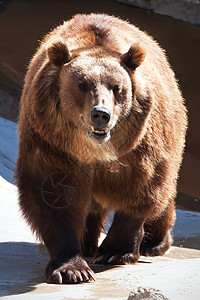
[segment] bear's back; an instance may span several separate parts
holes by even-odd
[[[39,68],[48,61],[48,58],[46,49],[55,43],[60,41],[65,43],[69,51],[72,52],[77,49],[99,46],[116,51],[121,55],[129,50],[130,46],[139,44],[144,50],[146,54],[145,60],[139,69],[142,77],[155,78],[155,73],[169,78],[173,78],[173,74],[171,74],[171,69],[168,63],[164,52],[153,38],[133,25],[127,22],[115,17],[103,14],[80,14],[75,16],[70,20],[65,22],[61,25],[57,27],[44,37],[38,50],[34,56],[29,66],[29,71],[31,68],[31,75],[27,74],[26,81],[32,81],[34,74],[36,74]],[[154,64],[152,69],[152,63]],[[168,81],[166,77],[166,82]]]
[[[115,17],[103,14],[94,14],[84,15],[80,14],[75,16],[70,21],[66,21],[61,25],[57,27],[51,32],[47,35],[43,41],[44,44],[54,41],[55,37],[59,38],[63,38],[67,43],[68,49],[71,51],[78,48],[97,46],[103,46],[110,49],[118,51],[122,53],[128,51],[131,45],[135,43],[139,43],[142,47],[147,47],[151,45],[151,47],[155,48],[153,52],[156,50],[160,53],[159,48],[150,36],[143,32],[133,25],[127,22]]]

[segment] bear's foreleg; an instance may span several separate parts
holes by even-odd
[[[105,239],[102,244],[97,251],[93,260],[92,263],[109,264],[133,264],[137,262],[139,258],[140,254],[139,250],[140,248],[140,244],[143,238],[144,232],[143,226],[144,222],[144,219],[138,219],[133,216],[127,215],[122,212],[117,212],[114,217],[114,219],[106,238]]]
[[[79,241],[77,235],[70,221],[69,223],[65,222],[65,225],[57,231],[58,228],[54,228],[54,231],[57,236],[56,243],[52,249],[51,244],[54,239],[53,235],[44,237],[46,246],[51,258],[47,266],[45,271],[46,281],[49,283],[74,283],[85,282],[91,280],[95,280],[93,271],[89,267],[86,261],[82,258],[81,253]],[[74,217],[73,225],[77,222]],[[59,233],[62,231],[63,235]]]
[[[83,191],[79,197],[70,203],[61,202],[62,206],[58,208],[54,205],[50,204],[49,199],[42,198],[41,191],[42,181],[27,174],[22,175],[18,177],[19,197],[19,201],[22,212],[28,222],[31,226],[33,231],[37,234],[44,243],[49,253],[50,259],[45,271],[46,279],[47,283],[76,283],[94,280],[94,273],[89,267],[86,261],[81,257],[80,240],[82,235],[83,235],[87,213],[87,208],[89,200],[85,199]],[[66,201],[64,197],[62,201]]]

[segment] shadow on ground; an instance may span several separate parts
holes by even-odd
[[[36,289],[35,285],[45,282],[44,275],[44,270],[48,261],[48,255],[43,245],[33,243],[19,242],[7,242],[3,243],[0,243],[0,283],[0,296],[16,295],[30,292]],[[89,264],[96,274],[98,273],[118,267],[119,266],[99,265],[91,265]],[[90,258],[86,258],[87,262],[90,263]]]
[[[40,254],[38,245],[33,243],[19,242],[6,242],[4,243],[0,243],[0,254],[1,258],[0,263],[0,270],[1,268],[0,279],[1,283],[0,290],[0,296],[10,295],[14,295],[29,292],[33,290],[35,285],[44,281],[43,275],[45,266],[48,260],[47,253]]]

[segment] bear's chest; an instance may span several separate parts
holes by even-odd
[[[116,208],[120,209],[121,205],[125,204],[124,202],[130,203],[134,197],[137,189],[137,176],[139,176],[135,172],[131,167],[127,165],[114,164],[110,164],[105,167],[97,168],[94,173],[93,184],[93,194],[95,199],[102,205],[110,209],[116,209]]]

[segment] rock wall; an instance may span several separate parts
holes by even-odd
[[[186,21],[193,24],[197,24],[200,25],[200,0],[115,0],[118,2],[127,4],[142,8],[145,8],[153,11],[159,14],[167,15],[180,20]]]

